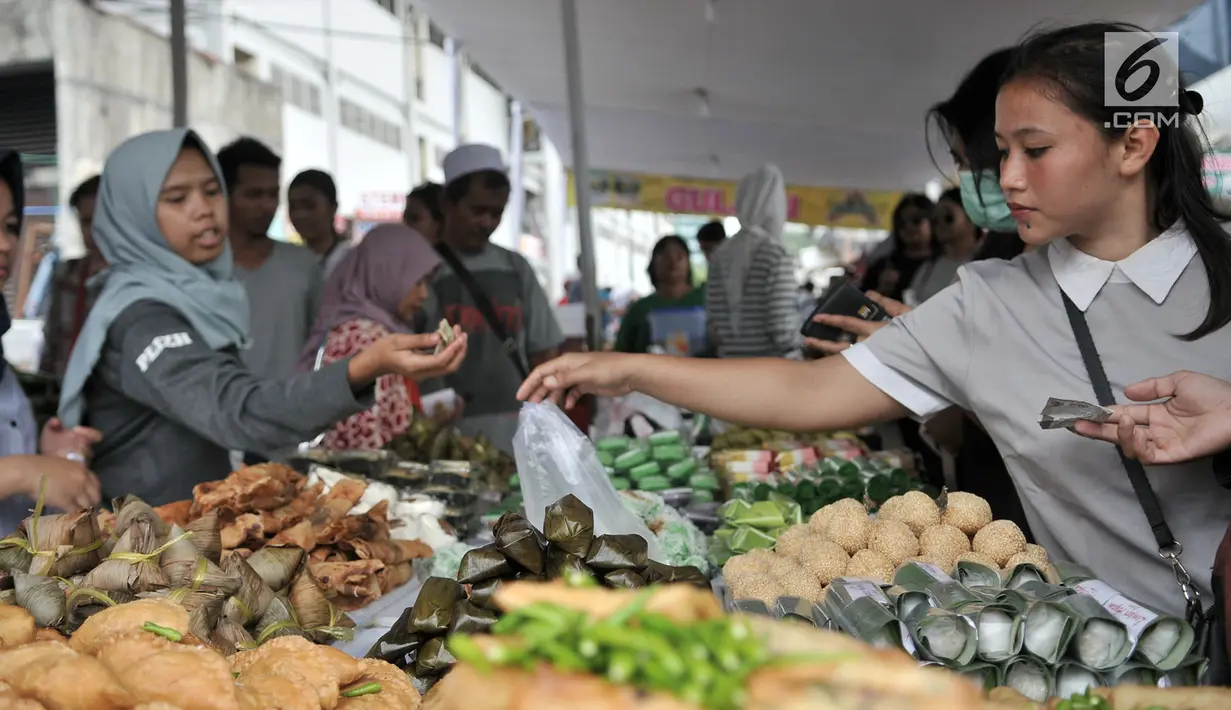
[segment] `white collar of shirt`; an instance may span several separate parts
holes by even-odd
[[[1064,238],[1048,245],[1048,257],[1052,272],[1059,286],[1080,310],[1086,311],[1107,282],[1131,282],[1158,304],[1162,303],[1198,250],[1190,234],[1184,227],[1177,224],[1146,244],[1126,258],[1116,262],[1102,260],[1082,252]]]

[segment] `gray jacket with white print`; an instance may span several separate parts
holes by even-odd
[[[346,360],[280,381],[264,379],[246,369],[236,349],[211,350],[183,315],[167,304],[146,300],[132,304],[112,323],[100,359],[86,388],[87,413],[85,423],[101,431],[104,440],[96,446],[92,467],[100,479],[104,500],[133,493],[153,506],[191,497],[195,484],[225,477],[230,471],[228,449],[264,452],[282,450],[314,437],[333,423],[372,406],[372,391],[356,395],[349,383]]]

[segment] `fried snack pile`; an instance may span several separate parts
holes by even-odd
[[[907,708],[914,710],[982,708],[978,689],[955,674],[921,668],[908,655],[895,651],[878,651],[846,636],[761,618],[724,616],[713,594],[684,585],[668,585],[647,590],[576,589],[562,583],[509,582],[495,590],[494,600],[507,614],[489,636],[453,636],[449,648],[460,662],[424,699],[424,710],[507,710],[520,707],[553,708],[691,710],[793,710],[806,708],[880,710]]]
[[[337,650],[297,637],[283,637],[227,659],[187,633],[187,612],[168,601],[150,600],[111,608],[88,619],[70,641],[37,639],[35,633],[25,633],[34,623],[19,624],[20,608],[0,606],[0,634],[0,707],[18,710],[315,710],[413,710],[420,706],[420,696],[401,672],[379,660],[356,660]]]
[[[244,557],[269,548],[302,550],[307,555],[306,568],[312,579],[325,589],[339,608],[349,611],[363,607],[411,578],[411,560],[432,556],[432,549],[420,541],[391,539],[386,502],[381,502],[362,515],[349,514],[364,495],[367,483],[345,478],[325,493],[322,485],[307,486],[305,477],[282,464],[265,464],[239,469],[225,479],[197,485],[192,499],[160,507],[156,510],[162,519],[200,533],[193,541],[210,550],[218,550],[221,558]]]

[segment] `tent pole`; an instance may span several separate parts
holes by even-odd
[[[179,128],[188,126],[188,91],[187,60],[186,17],[185,0],[170,0],[170,41],[173,90],[173,127]]]
[[[464,76],[463,78],[460,42],[451,37],[445,37],[445,50],[450,60],[451,106],[452,131],[453,147],[458,147],[462,143],[464,136],[462,124],[463,120],[462,99]]]
[[[512,242],[508,247],[515,251],[519,249],[525,204],[524,175],[524,144],[523,140],[524,114],[521,102],[513,99],[510,103],[510,149],[509,153],[511,193],[508,216],[512,228],[510,236]]]
[[[602,311],[597,289],[594,246],[591,219],[590,173],[586,133],[576,0],[561,0],[571,136],[575,199],[577,210],[577,221],[581,258],[583,292],[586,308],[587,344],[592,351],[600,349],[602,342]]]

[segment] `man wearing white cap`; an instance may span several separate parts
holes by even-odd
[[[445,181],[443,203],[444,224],[438,249],[445,260],[433,282],[428,324],[443,318],[462,327],[470,339],[468,355],[461,368],[446,382],[465,402],[461,429],[466,436],[482,433],[496,446],[511,453],[520,404],[514,395],[530,369],[558,355],[559,347],[564,339],[552,309],[532,267],[522,255],[488,242],[500,223],[511,188],[499,150],[488,145],[470,144],[457,147],[444,160]]]

